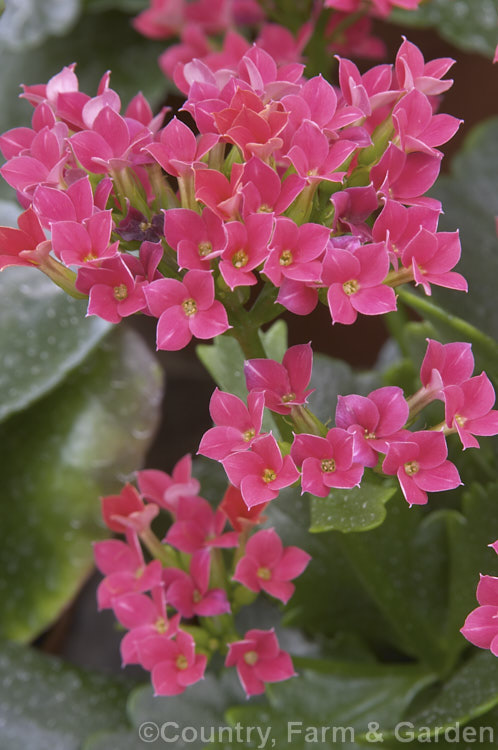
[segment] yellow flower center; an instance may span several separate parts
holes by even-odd
[[[414,460],[411,461],[406,463],[405,462],[404,467],[405,471],[408,476],[412,476],[418,473],[420,467],[419,466],[418,462]]]
[[[122,301],[128,298],[128,292],[127,288],[125,284],[121,284],[119,285],[114,287],[113,293],[114,297],[117,301]]]
[[[255,430],[256,429],[252,428],[245,431],[242,436],[244,441],[246,442],[250,442],[255,436]]]
[[[163,634],[167,632],[167,624],[164,618],[160,617],[155,623],[155,627],[158,633]]]
[[[142,232],[146,232],[151,226],[151,224],[150,223],[146,221],[142,221],[141,223],[140,221],[139,227]]]
[[[368,440],[371,439],[375,439],[376,435],[374,434],[376,433],[370,432],[366,429],[365,428],[364,437],[364,438]]]
[[[232,263],[235,268],[241,268],[247,265],[249,258],[247,254],[243,249],[238,249],[240,250],[236,251],[232,257]]]
[[[273,482],[276,478],[276,474],[272,469],[266,468],[263,473],[262,478],[265,483]]]
[[[259,658],[259,657],[256,651],[249,651],[244,654],[244,660],[248,665],[253,666],[258,662]]]
[[[212,249],[212,245],[210,242],[206,241],[204,242],[199,243],[198,248],[199,256],[203,257],[211,253]]]
[[[271,213],[273,210],[273,208],[267,204],[263,204],[259,207],[258,211],[264,213]]]
[[[193,598],[193,602],[197,604],[198,603],[202,600],[202,595],[198,590],[194,590],[192,597]]]
[[[83,263],[86,263],[97,259],[97,256],[92,252],[91,252],[83,258]]]
[[[336,463],[334,459],[325,459],[321,461],[321,471],[325,473],[331,473],[335,471],[336,469]]]
[[[282,402],[287,403],[295,400],[296,396],[296,394],[292,392],[290,392],[288,393],[283,395],[282,398]]]
[[[176,661],[176,665],[179,670],[185,670],[188,666],[188,662],[186,657],[182,654],[181,654],[177,657]]]
[[[353,279],[348,281],[343,284],[343,289],[345,293],[345,294],[349,296],[354,294],[358,291],[359,287],[359,285],[358,281]]]
[[[195,315],[197,312],[197,307],[196,303],[194,299],[190,298],[182,302],[182,307],[186,315],[190,317],[191,316]]]
[[[271,580],[271,572],[269,568],[265,567],[260,567],[257,571],[257,577],[260,578],[264,580]]]
[[[459,426],[463,427],[466,421],[466,418],[458,414],[456,414],[454,418],[454,419],[457,423]]]
[[[289,250],[284,250],[281,255],[279,260],[279,264],[282,266],[287,266],[293,263],[293,256],[291,251]]]

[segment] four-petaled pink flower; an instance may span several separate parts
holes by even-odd
[[[136,473],[139,490],[145,498],[159,505],[175,515],[179,504],[183,497],[192,497],[198,494],[200,487],[199,481],[192,476],[192,455],[187,454],[175,464],[171,476],[160,470],[143,470]]]
[[[231,643],[225,662],[225,667],[236,666],[238,675],[247,696],[258,695],[264,693],[266,683],[282,681],[296,675],[291,659],[288,653],[280,649],[277,638],[273,630],[268,631],[253,629],[247,632],[243,640]]]
[[[183,618],[190,619],[195,616],[216,616],[230,612],[230,606],[224,589],[218,588],[209,588],[210,569],[211,565],[210,551],[204,548],[195,552],[192,557],[190,563],[189,574],[177,568],[167,568],[163,574],[163,580],[166,587],[166,601],[176,609]]]
[[[312,366],[312,352],[310,343],[291,347],[286,351],[281,364],[272,359],[252,359],[245,362],[244,371],[248,391],[255,390],[263,391],[265,396],[265,406],[276,413],[283,414],[289,414],[293,406],[306,403],[308,395],[313,391],[307,389],[311,376]]]
[[[271,433],[261,437],[254,441],[251,451],[235,453],[225,458],[222,462],[230,482],[241,490],[244,501],[249,508],[260,503],[265,503],[276,498],[280,490],[292,484],[300,477],[291,457],[287,455],[283,457],[276,441]]]
[[[384,243],[375,243],[358,247],[354,253],[338,247],[332,247],[326,254],[323,266],[322,281],[328,288],[327,298],[333,323],[353,324],[356,320],[358,312],[367,315],[377,315],[396,310],[395,290],[383,283],[389,271],[389,260]]]
[[[456,488],[461,482],[457,469],[454,464],[447,460],[447,447],[445,437],[441,432],[429,431],[420,431],[415,433],[411,433],[405,442],[394,442],[389,444],[387,454],[382,466],[383,473],[391,475],[397,475],[404,497],[410,505],[427,503],[428,499],[427,492],[443,491]]]
[[[331,428],[325,438],[314,435],[304,434],[299,434],[295,436],[291,451],[291,455],[297,465],[302,467],[302,491],[321,497],[326,497],[332,487],[341,488],[351,488],[359,484],[364,470],[363,464],[354,461],[354,437],[341,428]]]
[[[225,332],[229,327],[226,310],[220,301],[215,300],[214,282],[210,272],[201,270],[190,270],[181,281],[165,278],[154,281],[145,288],[145,295],[151,314],[159,319],[157,330],[157,349],[178,350],[184,348],[190,341],[193,336],[203,339],[210,339]]]
[[[266,529],[258,532],[251,537],[247,543],[244,556],[238,563],[233,578],[252,591],[258,592],[262,590],[279,599],[285,604],[293,594],[295,587],[290,581],[303,573],[311,557],[298,547],[291,546],[284,548],[278,534],[272,529]]]
[[[446,387],[443,392],[445,403],[445,418],[447,426],[456,430],[462,442],[464,448],[480,446],[474,435],[485,436],[496,435],[498,431],[498,410],[492,409],[495,402],[495,393],[492,383],[484,372],[477,376],[473,377],[465,381],[458,386],[454,385]]]
[[[388,386],[373,391],[366,397],[354,394],[344,396],[338,396],[338,402],[335,418],[337,427],[345,429],[354,435],[354,457],[365,466],[373,467],[377,464],[379,451],[386,453],[388,441],[395,439],[398,432],[405,426],[409,412],[409,407],[401,388]]]
[[[130,544],[114,539],[99,542],[94,545],[94,554],[97,567],[106,576],[99,585],[97,592],[97,600],[99,609],[109,608],[113,606],[115,600],[124,594],[142,592],[147,591],[161,584],[162,566],[158,559],[146,564],[144,560],[140,545],[137,540],[136,535],[131,532],[127,535]]]
[[[476,594],[479,606],[468,615],[463,626],[460,631],[468,641],[480,648],[489,649],[494,656],[498,656],[498,578],[487,575],[481,575]]]
[[[232,453],[249,449],[256,438],[260,436],[264,405],[264,394],[258,391],[250,392],[247,399],[247,405],[235,395],[215,389],[210,402],[210,414],[216,426],[206,431],[201,440],[198,453],[216,460],[222,460]]]
[[[195,642],[191,635],[179,629],[174,640],[156,636],[148,638],[140,643],[138,647],[141,666],[152,672],[152,682],[156,695],[172,696],[183,693],[187,687],[203,679],[208,657],[202,654],[196,654],[195,647]]]
[[[177,509],[176,520],[169,529],[164,541],[185,553],[191,554],[204,547],[220,547],[225,548],[236,547],[238,543],[238,533],[234,531],[230,532],[224,532],[226,517],[222,510],[218,508],[215,512],[206,500],[200,497],[182,497]]]

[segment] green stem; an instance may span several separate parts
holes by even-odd
[[[139,535],[140,539],[154,558],[159,560],[165,567],[178,567],[178,561],[176,552],[170,547],[161,543],[154,533],[149,529],[144,529]]]

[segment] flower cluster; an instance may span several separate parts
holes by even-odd
[[[338,398],[334,427],[328,430],[306,406],[312,366],[311,345],[298,345],[288,349],[281,363],[266,359],[249,360],[244,367],[248,392],[247,405],[234,395],[216,390],[212,396],[210,410],[215,426],[207,431],[200,442],[199,453],[221,462],[231,483],[239,488],[248,509],[277,498],[281,489],[300,481],[303,491],[319,497],[326,497],[332,488],[352,488],[359,485],[366,467],[397,477],[408,504],[427,504],[429,492],[452,489],[461,484],[457,468],[448,459],[447,434],[458,433],[464,448],[480,446],[475,436],[498,435],[498,410],[494,410],[495,392],[485,372],[473,377],[474,361],[470,344],[460,343],[441,344],[429,339],[420,374],[422,387],[406,400],[401,388],[393,386],[381,387],[364,396],[353,394]],[[292,427],[292,443],[278,442],[272,434],[261,432],[264,406],[276,415],[286,416]],[[408,427],[423,408],[434,400],[444,401],[445,421],[428,429],[409,431]]]
[[[31,128],[16,128],[0,136],[0,147],[7,160],[0,172],[17,193],[24,209],[18,229],[0,228],[0,268],[10,265],[36,265],[70,293],[89,297],[88,312],[115,323],[138,311],[158,318],[157,348],[181,350],[192,338],[208,339],[226,332],[237,319],[255,285],[268,300],[277,301],[265,318],[275,317],[283,307],[299,315],[308,314],[320,300],[328,305],[333,322],[352,324],[359,313],[376,316],[396,309],[395,286],[412,281],[430,294],[432,284],[466,291],[466,280],[453,270],[461,254],[458,232],[437,232],[440,203],[423,195],[438,176],[442,154],[436,147],[450,139],[460,122],[447,114],[432,114],[437,96],[452,84],[442,78],[453,62],[447,58],[426,63],[417,47],[404,40],[394,66],[380,65],[362,75],[351,61],[340,59],[338,89],[319,76],[305,80],[301,63],[278,64],[261,46],[253,45],[237,58],[211,65],[199,60],[175,66],[175,81],[187,97],[183,109],[193,117],[198,134],[176,116],[162,128],[164,111],[154,117],[143,95],[137,95],[121,115],[121,101],[104,75],[94,98],[80,91],[74,65],[64,69],[45,85],[25,86],[23,95],[35,106]]]
[[[489,649],[494,656],[498,656],[498,578],[490,575],[481,575],[479,583],[477,587],[476,596],[480,606],[471,612],[467,617],[461,632],[468,641],[479,648]],[[489,546],[498,554],[498,540]]]
[[[296,547],[285,547],[272,527],[251,532],[265,520],[261,513],[247,510],[237,489],[229,487],[220,506],[215,511],[199,493],[199,482],[191,476],[191,457],[186,455],[175,467],[171,476],[157,470],[145,470],[137,473],[138,490],[128,483],[119,494],[102,498],[102,514],[107,527],[126,538],[97,542],[94,547],[96,564],[105,577],[97,590],[99,608],[110,608],[127,632],[121,641],[122,664],[139,664],[151,672],[156,695],[176,695],[203,677],[209,657],[218,650],[226,655],[226,666],[235,666],[248,696],[263,693],[265,683],[283,680],[295,675],[291,659],[279,646],[274,631],[250,630],[241,638],[236,632],[233,616],[241,606],[252,602],[261,590],[286,604],[296,588],[291,581],[303,572],[310,559],[307,553]],[[160,510],[168,512],[171,523],[162,543],[150,527]],[[222,551],[236,550],[229,565]],[[145,559],[143,547],[147,550],[149,562]],[[233,530],[226,530],[228,520]]]

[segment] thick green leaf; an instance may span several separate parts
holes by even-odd
[[[478,4],[473,0],[431,0],[421,4],[417,11],[404,11],[397,9],[390,15],[390,20],[405,26],[432,26],[445,38],[460,49],[479,52],[487,56],[493,56],[497,41],[496,29],[498,25],[498,0],[479,0]]]
[[[441,218],[440,229],[450,231],[459,228],[462,242],[462,257],[456,269],[466,277],[470,286],[467,294],[434,288],[434,297],[444,308],[467,321],[495,340],[498,333],[498,310],[496,304],[495,282],[498,275],[498,242],[495,219],[498,214],[498,156],[496,146],[498,135],[498,119],[494,118],[475,127],[466,140],[464,147],[452,161],[450,175],[439,178],[432,194],[442,201],[444,213]],[[494,45],[498,37],[494,27]],[[481,17],[481,10],[474,16]],[[498,0],[494,3],[498,9]]]
[[[64,665],[60,660],[14,644],[3,642],[0,646],[0,729],[2,750],[80,750],[81,744],[90,733],[126,724],[126,715],[125,711],[127,686],[124,682]]]
[[[20,50],[38,44],[51,35],[60,35],[65,33],[72,25],[76,19],[80,10],[80,0],[10,0],[0,18],[0,43],[8,49]]]
[[[441,728],[452,726],[457,723],[464,724],[470,720],[484,714],[498,704],[498,672],[496,658],[487,651],[477,653],[460,668],[441,688],[426,707],[414,715],[406,717],[414,726],[414,732],[423,727],[428,727],[432,729],[432,736],[437,732],[436,727]]]
[[[0,427],[2,487],[2,502],[0,506],[0,597],[2,601],[0,616],[0,633],[14,639],[27,641],[47,626],[74,595],[92,565],[91,541],[103,534],[99,522],[98,495],[117,489],[123,478],[139,466],[155,426],[161,387],[159,370],[147,348],[135,333],[123,330],[103,342],[93,355],[56,390],[28,410],[14,416]]]
[[[70,372],[80,365],[111,328],[110,324],[96,317],[85,318],[86,303],[69,297],[44,275],[34,269],[9,268],[0,275],[0,349],[2,353],[2,368],[0,372],[0,421],[25,408],[55,388]]]
[[[397,722],[405,709],[417,693],[432,680],[431,675],[417,667],[352,664],[327,662],[321,661],[318,666],[310,660],[296,660],[299,673],[298,679],[271,686],[268,692],[271,707],[245,706],[229,709],[227,717],[233,725],[241,724],[244,729],[251,727],[270,728],[270,741],[267,747],[285,747],[291,744],[303,750],[319,747],[334,748],[353,748],[357,737],[367,732],[390,728]],[[258,747],[247,741],[242,747]],[[220,744],[214,747],[226,747]]]
[[[356,487],[350,490],[332,489],[327,498],[311,497],[311,532],[321,532],[333,530],[344,532],[367,531],[380,525],[386,517],[385,503],[397,492],[396,486],[389,484],[375,484],[364,479],[360,487]]]
[[[219,738],[218,728],[226,727],[225,736],[228,734],[229,724],[224,717],[224,710],[236,700],[244,700],[242,691],[233,672],[224,672],[220,680],[209,674],[203,681],[192,686],[182,695],[171,697],[154,697],[152,689],[149,685],[137,688],[130,695],[127,708],[129,719],[134,729],[128,732],[108,733],[90,738],[82,750],[109,750],[113,748],[124,750],[141,750],[147,746],[157,750],[166,746],[196,750],[213,746],[209,740]]]
[[[196,351],[199,358],[221,390],[232,393],[245,400],[247,396],[247,390],[243,370],[245,357],[239,344],[232,336],[218,336],[211,345],[198,345]]]

